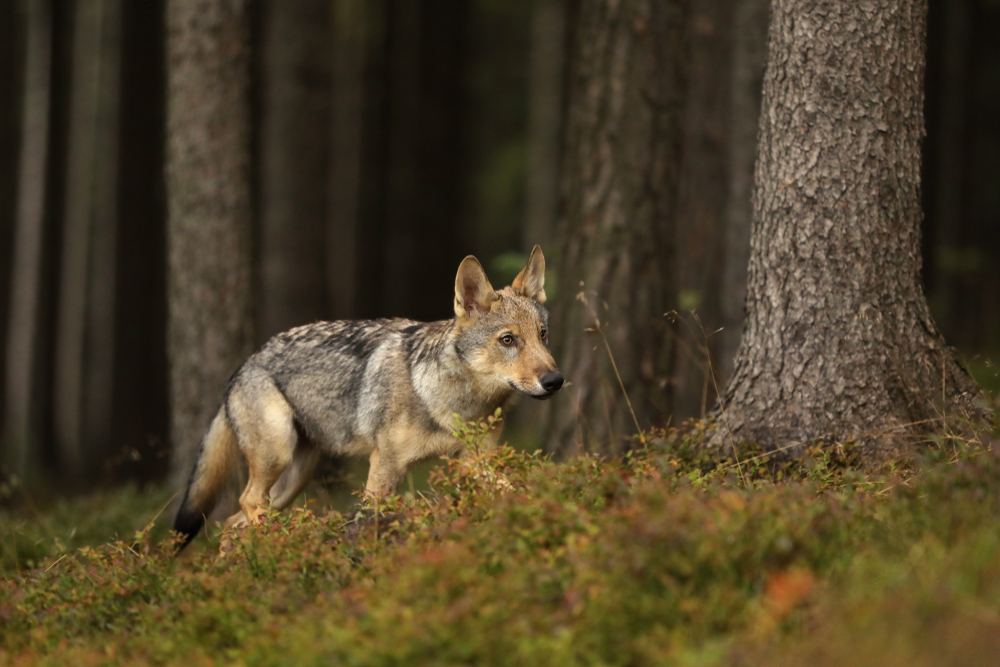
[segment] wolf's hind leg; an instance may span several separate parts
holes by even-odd
[[[249,474],[248,483],[239,500],[241,511],[227,521],[227,526],[246,520],[252,523],[257,521],[267,506],[270,490],[293,461],[297,440],[292,408],[270,378],[262,373],[258,375],[246,374],[231,391],[227,405],[228,413],[233,423],[240,449],[247,459]]]
[[[311,480],[320,456],[319,448],[307,445],[300,440],[293,457],[292,463],[271,489],[272,507],[278,510],[282,510],[288,507]]]

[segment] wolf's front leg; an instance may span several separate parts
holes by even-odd
[[[391,452],[381,452],[377,448],[370,456],[370,467],[366,487],[366,496],[373,498],[380,498],[394,493],[406,474],[406,469]]]

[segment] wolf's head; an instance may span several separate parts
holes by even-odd
[[[543,305],[546,299],[544,288],[545,261],[540,247],[535,245],[526,265],[510,286],[497,291],[493,289],[479,261],[473,256],[466,257],[459,267],[456,279],[454,308],[459,329],[455,347],[463,359],[481,378],[498,387],[512,388],[537,399],[548,399],[560,389],[564,381],[549,350],[548,312]]]

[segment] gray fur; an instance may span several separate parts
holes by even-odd
[[[231,379],[221,411],[204,442],[201,462],[194,473],[176,522],[188,537],[211,508],[227,464],[223,447],[237,448],[246,457],[251,478],[240,500],[241,512],[229,518],[227,525],[257,518],[269,504],[280,509],[292,501],[311,476],[319,451],[334,455],[370,456],[367,492],[376,495],[392,492],[412,463],[429,457],[459,453],[463,444],[452,436],[455,413],[464,421],[479,421],[505,405],[516,392],[544,399],[556,392],[563,381],[547,348],[548,311],[544,308],[544,258],[537,246],[524,270],[510,287],[494,292],[476,258],[464,259],[456,278],[455,319],[428,323],[399,319],[323,322],[302,326],[275,336],[241,366]],[[558,377],[558,384],[542,384],[542,378]],[[499,436],[499,424],[490,434],[493,443]]]

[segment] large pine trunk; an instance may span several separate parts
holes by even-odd
[[[172,480],[177,484],[188,474],[202,434],[217,409],[228,378],[251,351],[253,336],[251,291],[250,98],[249,0],[169,0],[167,4],[168,59],[167,166],[168,210],[168,348],[171,389]]]
[[[562,178],[561,256],[553,263],[560,287],[551,329],[557,338],[556,359],[572,384],[551,405],[549,446],[565,451],[618,449],[623,437],[636,433],[636,419],[641,428],[665,422],[670,405],[669,373],[672,351],[664,313],[674,307],[673,252],[681,120],[684,98],[684,34],[686,3],[682,0],[624,1],[583,0],[575,10],[570,23],[568,110]],[[626,401],[616,375],[620,377],[632,406]]]
[[[929,314],[920,279],[920,146],[924,132],[923,91],[926,0],[881,0],[835,3],[816,0],[778,0],[773,3],[757,159],[746,321],[732,382],[722,404],[721,417],[734,439],[744,438],[774,449],[819,438],[860,441],[876,459],[893,452],[889,445],[921,429],[958,403],[966,403],[978,390],[944,342]]]

